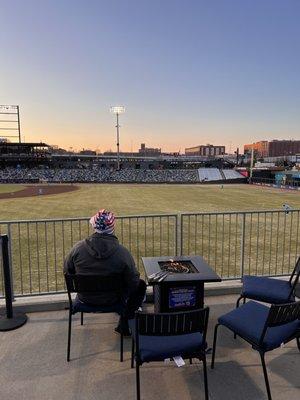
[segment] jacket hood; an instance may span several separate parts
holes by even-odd
[[[95,233],[91,235],[91,236],[84,240],[84,244],[89,254],[93,257],[97,259],[105,259],[109,257],[116,252],[117,248],[118,248],[119,244],[117,237],[113,235]]]

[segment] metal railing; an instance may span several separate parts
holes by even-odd
[[[239,278],[246,274],[275,276],[290,274],[293,269],[300,250],[300,210],[272,210],[268,211],[261,211],[206,213],[187,213],[181,215],[181,250],[183,254],[201,254],[223,279]]]
[[[65,290],[64,281],[62,271],[64,260],[71,248],[76,242],[85,238],[92,233],[88,218],[70,218],[66,219],[31,220],[19,221],[6,221],[0,222],[0,234],[8,234],[10,241],[10,257],[13,274],[13,286],[15,295],[27,295],[47,293],[57,293]],[[139,269],[143,272],[141,266],[141,257],[177,254],[177,223],[178,217],[175,213],[166,215],[152,215],[117,217],[116,234],[123,245],[127,247],[132,254]],[[3,281],[1,276],[2,287],[0,284],[0,294],[3,294]],[[0,268],[0,274],[2,274],[2,268]]]
[[[132,254],[142,275],[141,256],[201,254],[223,279],[240,278],[244,274],[267,275],[284,275],[290,273],[300,252],[300,209],[287,211],[277,210],[237,212],[218,212],[127,216],[117,217],[116,234],[121,242]],[[65,257],[76,242],[85,238],[92,233],[88,218],[70,218],[66,219],[31,220],[19,221],[0,221],[0,234],[8,234],[10,241],[9,251],[12,270],[13,287],[15,296],[64,292],[65,288],[62,270]],[[3,295],[2,267],[0,269],[0,295]]]

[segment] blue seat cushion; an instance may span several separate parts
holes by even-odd
[[[252,299],[269,303],[280,304],[295,301],[294,295],[290,297],[291,287],[290,283],[287,281],[270,278],[266,277],[248,276],[247,275],[242,278],[243,286],[241,294],[246,297]]]
[[[113,305],[105,306],[107,305],[93,305],[82,302],[77,295],[73,302],[73,314],[78,313],[76,312],[93,313],[114,313],[121,314],[124,307],[122,303],[117,303]]]
[[[153,336],[139,335],[140,360],[143,362],[158,361],[162,361],[167,358],[172,358],[176,356],[181,356],[188,359],[190,355],[196,354],[196,355],[202,352],[206,349],[207,345],[203,340],[203,336],[200,332],[188,334],[171,336]],[[129,321],[129,325],[132,333],[132,337],[135,338],[135,319]]]
[[[254,343],[254,347],[259,347],[259,343],[269,312],[269,307],[253,301],[250,301],[245,304],[222,316],[217,320],[220,324],[225,326],[242,337],[249,340]],[[300,320],[295,320],[295,321],[279,326],[268,328],[262,345],[263,350],[269,351],[278,347],[285,342],[298,331],[300,336]]]

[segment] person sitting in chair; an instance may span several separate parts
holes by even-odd
[[[118,238],[114,235],[115,223],[115,215],[110,211],[101,208],[89,221],[95,232],[87,238],[78,242],[74,246],[65,260],[64,265],[64,273],[75,274],[99,275],[99,279],[103,276],[116,276],[124,283],[124,292],[122,295],[122,303],[124,303],[124,310],[123,327],[120,320],[118,326],[114,329],[118,333],[122,333],[127,336],[130,334],[128,323],[128,319],[134,318],[134,313],[142,305],[146,290],[146,283],[141,279],[133,258],[129,251],[119,243]],[[111,292],[78,294],[79,300],[90,305],[111,306],[120,302],[120,294]]]

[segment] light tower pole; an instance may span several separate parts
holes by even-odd
[[[119,130],[120,127],[119,122],[119,115],[125,112],[125,107],[123,106],[113,106],[111,107],[110,108],[110,112],[116,115],[116,119],[117,125],[116,123],[117,135],[117,170],[121,169],[120,168],[120,155]]]
[[[252,183],[253,170],[254,160],[254,147],[252,144],[251,153],[250,169],[250,177],[249,182]]]

